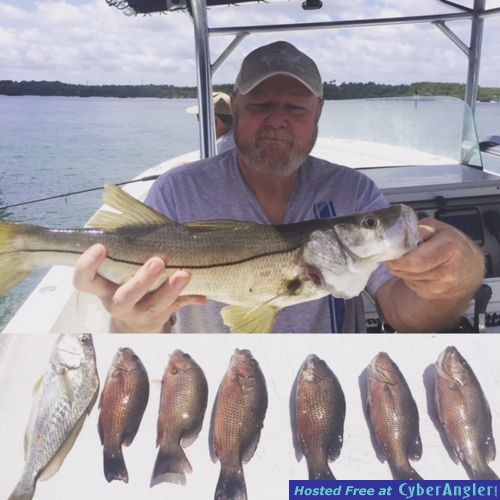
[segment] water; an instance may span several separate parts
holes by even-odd
[[[146,169],[174,156],[196,149],[198,145],[197,121],[184,110],[196,102],[191,100],[48,97],[14,97],[0,96],[0,207],[28,200],[99,186],[107,182],[117,183],[131,179]],[[11,221],[27,222],[53,227],[81,227],[100,205],[102,193],[99,191],[0,211],[0,216]],[[45,272],[39,271],[0,299],[0,331],[36,285]],[[500,103],[478,103],[476,113],[479,138],[483,140],[494,134],[500,134]],[[326,115],[323,124],[328,122]]]

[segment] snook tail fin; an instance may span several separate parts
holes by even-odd
[[[21,247],[19,243],[19,239],[26,231],[26,225],[0,222],[0,294],[3,294],[23,280],[26,276],[30,274],[32,270],[27,259],[24,259],[20,251]]]
[[[236,469],[222,466],[215,493],[214,500],[247,500],[247,494],[245,481],[242,466]]]

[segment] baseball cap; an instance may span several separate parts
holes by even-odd
[[[213,95],[214,113],[221,115],[232,115],[230,103],[230,97],[226,93],[220,92],[214,92]],[[198,106],[193,106],[186,109],[187,112],[191,114],[198,114],[199,112]]]
[[[312,93],[318,97],[322,97],[323,93],[323,87],[321,77],[318,69],[314,61],[304,53],[300,51],[293,45],[285,41],[279,41],[263,46],[256,49],[247,55],[243,61],[239,72],[236,79],[234,89],[245,95],[267,78],[276,75],[287,75],[296,79],[308,88]]]

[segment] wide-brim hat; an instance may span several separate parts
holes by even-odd
[[[230,97],[226,93],[220,92],[214,92],[213,97],[214,113],[221,115],[232,115],[230,103]],[[197,105],[195,106],[189,107],[185,110],[191,114],[199,114],[199,109]]]
[[[287,75],[296,79],[308,88],[312,93],[318,97],[323,97],[323,86],[321,77],[318,69],[314,61],[304,53],[300,51],[293,45],[285,41],[279,41],[263,46],[256,49],[247,55],[243,61],[235,82],[234,89],[245,95],[262,82],[268,78],[275,75]]]

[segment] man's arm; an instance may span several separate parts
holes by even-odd
[[[397,260],[386,262],[387,266],[396,277],[386,283],[378,290],[376,297],[385,319],[398,332],[434,332],[453,327],[482,282],[485,270],[484,258],[480,249],[462,232],[447,224],[433,219],[425,219],[420,222],[422,235],[425,241],[415,250]]]

